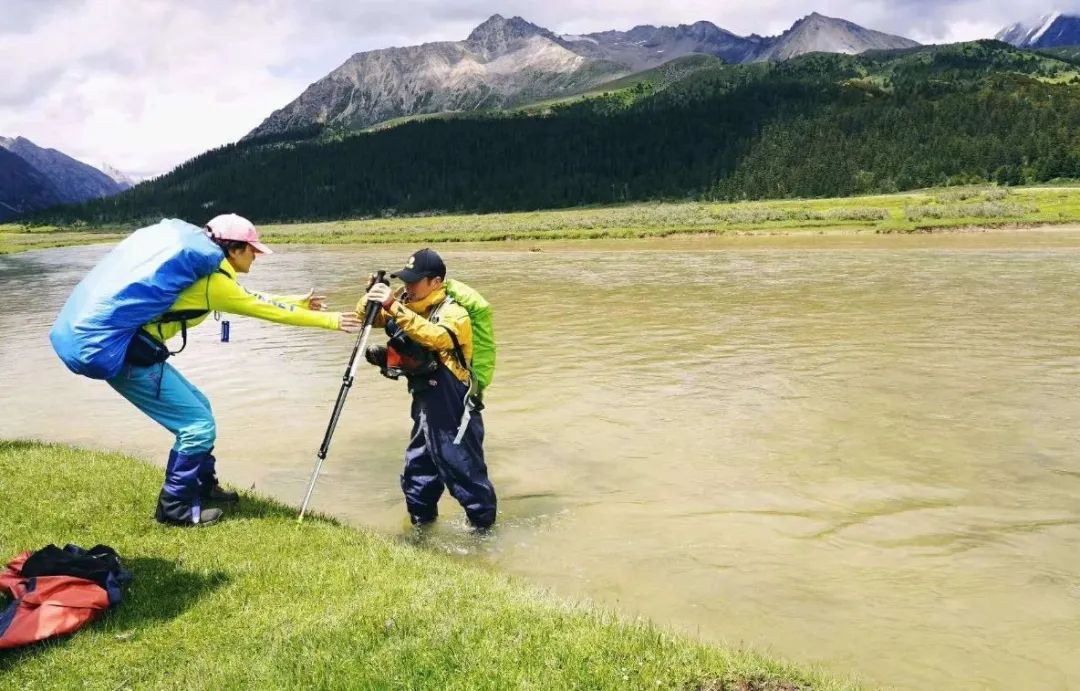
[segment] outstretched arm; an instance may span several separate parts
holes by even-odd
[[[315,311],[322,311],[325,306],[325,296],[321,295],[316,295],[314,289],[310,289],[307,294],[281,295],[265,295],[254,291],[250,291],[262,296],[269,301],[281,303],[287,305],[293,305]]]
[[[233,279],[225,275],[215,274],[210,279],[208,294],[208,307],[212,310],[253,317],[273,322],[298,326],[315,327],[336,330],[342,326],[341,313],[315,311],[307,309],[293,302],[278,300],[246,289]]]

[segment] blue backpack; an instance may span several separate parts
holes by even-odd
[[[71,371],[95,379],[110,379],[121,371],[129,343],[139,328],[166,313],[182,291],[200,279],[215,272],[224,258],[224,252],[198,227],[177,219],[166,219],[152,226],[137,230],[112,249],[76,287],[59,314],[50,332],[50,340],[58,356]]]

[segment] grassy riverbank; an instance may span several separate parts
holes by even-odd
[[[121,240],[130,229],[85,230],[62,229],[49,226],[29,228],[14,224],[0,224],[0,255],[17,253],[24,251],[109,242]]]
[[[0,554],[6,557],[50,543],[109,544],[118,550],[136,577],[119,609],[67,640],[0,655],[0,675],[6,688],[219,688],[586,689],[627,688],[781,690],[809,688],[838,689],[848,685],[746,652],[702,645],[664,633],[645,622],[633,622],[564,602],[512,579],[365,531],[316,518],[297,528],[294,509],[249,494],[224,524],[204,529],[166,529],[149,518],[160,483],[160,470],[122,455],[32,443],[0,441]]]
[[[908,233],[1021,227],[1080,222],[1080,186],[1020,188],[947,188],[900,194],[829,199],[731,203],[688,202],[639,204],[531,212],[476,215],[442,215],[266,225],[261,228],[268,242],[314,244],[468,242],[514,240],[561,240],[660,237],[685,234]],[[0,254],[65,245],[112,241],[131,228],[77,229],[0,225]],[[242,210],[257,218],[257,210]]]

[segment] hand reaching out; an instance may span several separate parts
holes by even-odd
[[[326,307],[325,301],[326,297],[322,295],[314,295],[314,291],[313,287],[301,300],[301,304],[308,309],[315,311],[325,311]]]

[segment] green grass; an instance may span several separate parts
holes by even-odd
[[[13,224],[0,224],[0,255],[32,250],[117,241],[123,237],[122,232],[114,230],[82,229],[62,229],[50,226],[27,227]]]
[[[37,443],[2,441],[0,451],[0,552],[10,556],[51,543],[108,544],[116,548],[136,577],[120,607],[70,638],[12,652],[0,652],[0,678],[4,689],[71,688],[117,689],[134,688],[232,689],[237,688],[428,689],[751,689],[852,688],[847,684],[742,651],[707,646],[663,632],[647,622],[629,620],[561,600],[511,578],[369,532],[316,517],[297,527],[293,509],[249,493],[221,525],[191,529],[161,528],[150,518],[162,471],[126,456]]]
[[[884,195],[823,199],[808,199],[734,203],[704,202],[643,203],[529,212],[455,215],[438,215],[261,225],[266,240],[276,243],[328,244],[376,243],[471,242],[514,240],[577,240],[662,237],[678,235],[721,235],[823,233],[916,233],[971,229],[1015,228],[1080,222],[1080,190],[1075,181],[1059,181],[1039,187],[1007,188],[990,186],[952,187]],[[0,254],[31,249],[113,241],[132,228],[79,229],[0,225]]]
[[[264,225],[268,240],[278,243],[334,244],[338,243],[441,242],[521,240],[556,240],[663,237],[677,235],[833,233],[905,233],[1072,223],[1080,221],[1080,187],[1015,188],[979,187],[975,188],[947,188],[899,194],[829,199],[730,203],[709,202],[647,203],[532,212],[413,217]]]

